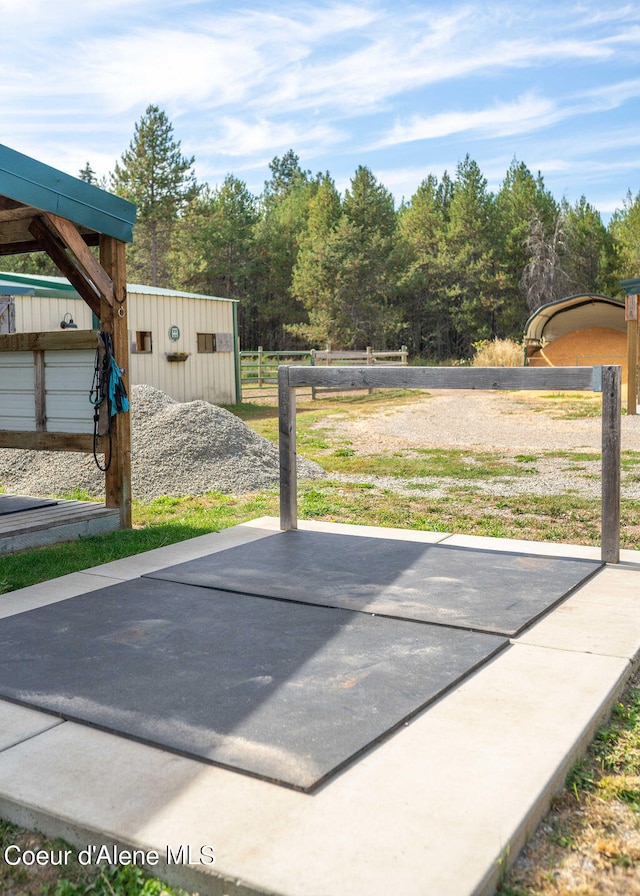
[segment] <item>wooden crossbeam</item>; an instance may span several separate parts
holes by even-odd
[[[42,432],[27,432],[0,430],[0,448],[6,448],[28,450],[67,451],[89,453],[93,452],[93,438],[92,434],[74,433]],[[103,453],[109,450],[105,439],[99,438],[97,446],[97,453]]]
[[[66,330],[64,331],[45,331],[33,333],[17,333],[0,335],[0,352],[41,351],[56,351],[88,349],[96,349],[98,345],[97,330]]]

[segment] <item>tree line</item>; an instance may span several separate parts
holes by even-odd
[[[151,104],[135,127],[133,138],[110,175],[99,183],[89,162],[78,176],[133,201],[139,209],[133,244],[128,248],[128,281],[238,299],[241,346],[252,349],[260,345],[273,350],[304,347],[363,348],[368,345],[381,349],[407,344],[410,353],[438,362],[469,357],[474,342],[495,338],[521,338],[527,318],[542,304],[576,293],[621,294],[618,281],[637,275],[640,267],[640,196],[630,192],[607,226],[584,196],[574,204],[553,197],[539,172],[535,175],[515,157],[496,193],[490,192],[478,164],[467,155],[452,174],[428,175],[411,198],[397,207],[393,196],[367,167],[359,166],[342,196],[329,173],[305,171],[293,149],[272,160],[262,194],[253,195],[242,180],[229,173],[218,187],[197,183],[193,168],[195,157],[185,158],[166,113]],[[7,268],[52,274],[48,258],[4,259]]]

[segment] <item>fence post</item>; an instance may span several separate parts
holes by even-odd
[[[289,369],[286,365],[278,368],[278,393],[279,439],[280,490],[280,530],[297,529],[297,475],[296,452],[296,390],[289,385]]]
[[[406,345],[401,345],[401,366],[408,366],[408,349]]]
[[[262,369],[263,355],[263,347],[259,345],[258,350],[258,372],[259,388],[262,388],[263,384],[263,373]]]
[[[621,368],[617,366],[602,366],[602,486],[601,555],[603,562],[614,563],[619,562],[620,544],[620,471],[621,449]]]
[[[311,349],[311,353],[310,366],[314,367],[316,364],[316,349]],[[312,384],[311,390],[311,394],[312,400],[316,400],[316,388]]]

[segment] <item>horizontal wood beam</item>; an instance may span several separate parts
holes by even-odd
[[[0,430],[0,448],[27,450],[67,451],[86,453],[93,453],[93,438],[92,434],[76,433],[34,432],[24,432]],[[109,448],[105,444],[105,440],[100,438],[97,445],[97,453],[103,454]]]
[[[51,331],[31,333],[20,333],[0,335],[0,352],[41,351],[49,351],[83,349],[97,349],[98,343],[97,330],[66,330],[64,331]]]
[[[0,256],[4,256],[33,253],[36,252],[46,252],[45,246],[38,239],[20,239],[12,241],[1,242],[2,236],[0,231]],[[94,233],[82,234],[82,237],[87,246],[97,246],[99,243],[99,235]]]
[[[586,391],[594,389],[594,368],[589,367],[547,368],[475,368],[362,366],[364,367],[318,367],[288,366],[288,385],[293,388],[304,387],[328,387],[349,389],[370,388],[410,388],[425,389],[434,388],[478,390],[506,389],[511,390],[540,390],[553,389]]]

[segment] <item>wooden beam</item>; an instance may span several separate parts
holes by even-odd
[[[71,451],[76,452],[89,453],[93,452],[93,436],[89,434],[49,432],[25,432],[0,430],[0,448],[27,450]],[[98,439],[98,453],[103,454],[108,448],[108,440]]]
[[[633,415],[637,414],[637,393],[638,339],[638,295],[626,295],[625,314],[627,329],[627,415]]]
[[[433,388],[490,390],[494,389],[533,390],[557,389],[564,390],[591,390],[593,382],[593,367],[553,368],[472,368],[436,367],[378,367],[374,366],[352,367],[306,367],[290,366],[289,371],[289,382],[292,387],[328,387],[349,389],[370,388],[411,388],[426,389]]]
[[[289,367],[281,366],[278,371],[279,440],[280,494],[280,528],[284,530],[297,529],[297,469],[296,446],[296,390],[290,386],[288,373]]]
[[[115,301],[114,292],[114,285],[111,278],[90,251],[73,223],[52,213],[43,212],[43,218],[45,223],[60,239],[67,248],[71,251],[83,273],[94,287],[102,299],[106,300],[109,305],[113,306]]]
[[[100,308],[99,296],[94,286],[89,282],[84,274],[74,263],[64,249],[57,242],[50,232],[39,218],[34,218],[30,224],[29,229],[33,236],[41,242],[47,253],[62,273],[74,287],[95,314],[99,316]]]
[[[48,351],[82,349],[96,349],[98,344],[97,331],[93,330],[66,330],[64,331],[51,331],[32,333],[20,333],[0,335],[0,352],[33,351]]]
[[[601,544],[602,561],[612,563],[619,563],[620,543],[620,505],[621,449],[621,368],[617,366],[602,366],[602,499]]]
[[[36,350],[33,352],[34,362],[34,382],[35,404],[35,413],[36,431],[41,432],[46,432],[46,397],[45,374],[45,354],[43,350]]]
[[[123,372],[123,383],[130,396],[129,365],[129,345],[126,294],[126,247],[124,243],[114,238],[102,235],[100,242],[100,263],[113,282],[115,296],[120,301],[109,304],[103,296],[101,300],[100,315],[102,328],[112,336],[115,361]],[[105,502],[107,507],[118,507],[120,511],[120,523],[122,528],[131,528],[132,522],[131,493],[131,437],[129,413],[118,413],[112,419],[112,442],[111,463],[105,475]]]

